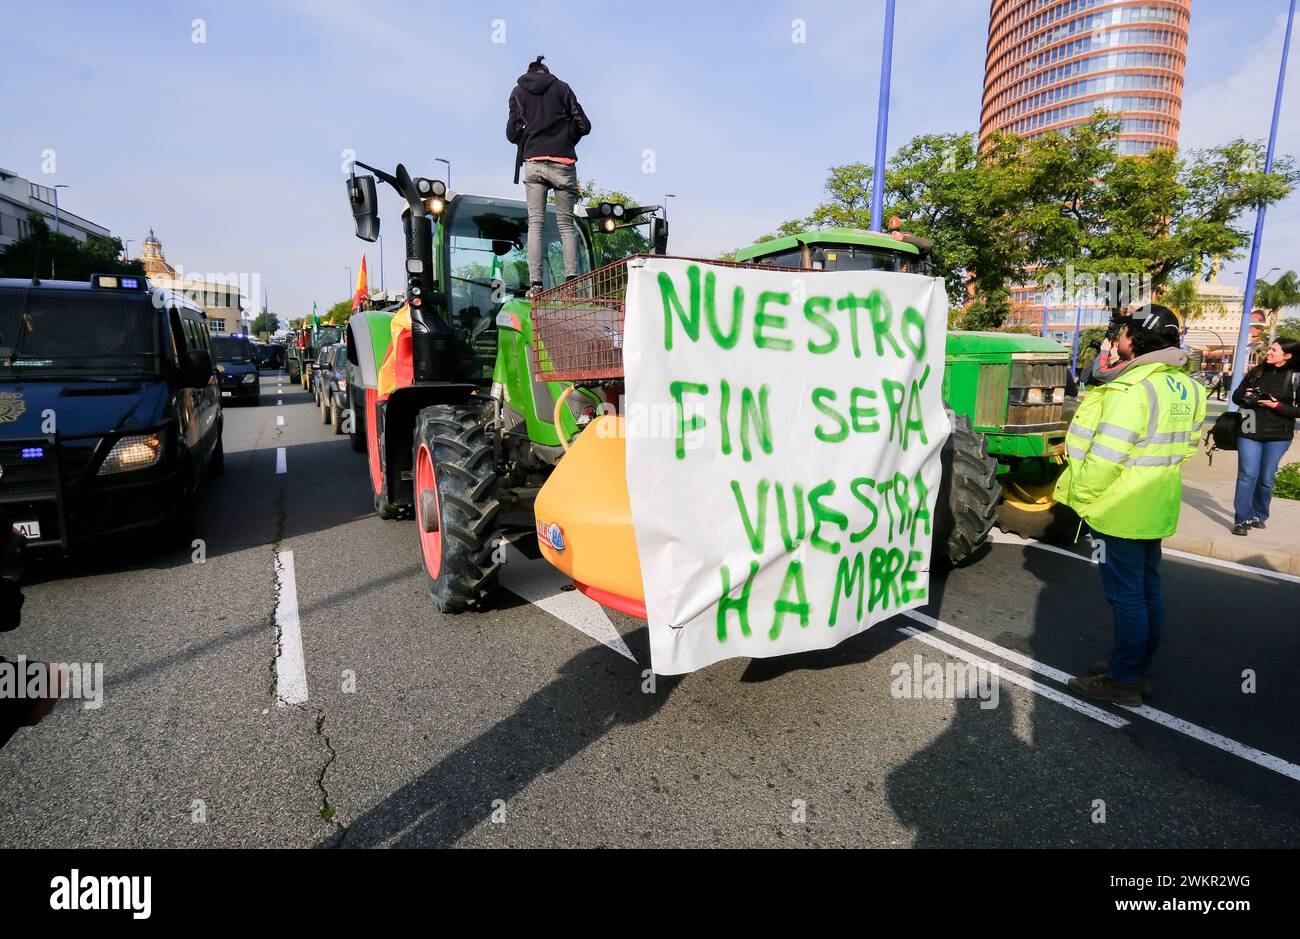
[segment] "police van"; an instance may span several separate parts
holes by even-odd
[[[202,309],[178,292],[150,289],[144,276],[95,274],[88,282],[0,278],[0,509],[32,548],[67,548],[98,536],[152,530],[177,539],[190,535],[197,489],[206,477],[222,475],[224,468],[220,390],[211,352],[208,321]]]

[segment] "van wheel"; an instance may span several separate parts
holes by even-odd
[[[343,432],[343,418],[342,411],[337,404],[330,404],[330,413],[332,428],[334,435],[341,435]]]
[[[417,530],[430,598],[438,612],[457,613],[480,606],[495,590],[500,563],[495,559],[500,533],[496,464],[492,447],[482,427],[482,408],[462,405],[438,405],[425,408],[418,414],[414,443],[414,484]]]
[[[323,394],[318,394],[317,398],[319,403],[319,407],[322,424],[330,424],[330,406],[327,397]]]

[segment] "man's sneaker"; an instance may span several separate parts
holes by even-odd
[[[1255,518],[1248,523],[1249,527],[1261,530],[1266,530],[1266,526],[1265,522],[1257,518]]]
[[[1067,683],[1070,689],[1090,699],[1134,707],[1141,706],[1142,702],[1138,683],[1124,683],[1116,681],[1104,675],[1092,675],[1073,678]]]
[[[1246,536],[1251,526],[1249,522],[1243,522],[1233,526],[1231,533],[1238,536]]]
[[[1150,675],[1143,675],[1140,680],[1139,685],[1140,695],[1144,698],[1150,698],[1153,693],[1153,687]],[[1105,662],[1094,663],[1089,673],[1090,676],[1105,676],[1108,666]]]

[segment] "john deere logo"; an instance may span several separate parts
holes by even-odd
[[[26,411],[26,404],[21,394],[16,392],[0,392],[0,423],[16,421]]]

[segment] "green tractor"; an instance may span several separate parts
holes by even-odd
[[[415,517],[428,590],[438,611],[457,612],[478,606],[492,594],[501,557],[501,528],[513,512],[522,527],[531,528],[531,499],[564,452],[563,444],[587,424],[607,398],[601,390],[533,380],[533,306],[525,296],[529,287],[527,206],[523,201],[455,193],[439,181],[411,176],[400,164],[392,175],[360,162],[356,165],[375,175],[351,175],[347,184],[357,237],[373,242],[380,234],[375,178],[388,184],[405,200],[402,221],[406,244],[407,302],[395,310],[367,310],[352,315],[346,328],[352,446],[367,453],[375,512],[383,519]],[[587,275],[604,252],[597,240],[611,236],[621,250],[664,253],[668,228],[658,206],[626,206],[602,202],[597,209],[578,208],[579,274]],[[552,289],[564,281],[562,244],[553,206],[548,206],[543,236],[543,284]]]
[[[1053,500],[1054,485],[1065,464],[1065,434],[1078,402],[1066,392],[1072,389],[1070,351],[1052,339],[1016,333],[951,331],[947,337],[943,398],[953,415],[953,434],[947,445],[945,487],[952,486],[949,503],[955,517],[946,521],[948,559],[956,564],[971,555],[994,523],[1003,531],[1041,540],[1061,540],[1074,535],[1078,520],[1071,509]],[[931,274],[930,241],[898,231],[888,234],[834,227],[767,241],[737,251],[736,261],[818,270],[880,270]]]

